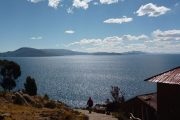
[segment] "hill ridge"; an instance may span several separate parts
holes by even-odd
[[[5,52],[4,53],[0,53],[0,57],[44,57],[55,56],[59,56],[76,55],[121,55],[138,54],[144,54],[144,52],[138,51],[133,51],[121,53],[111,52],[92,52],[94,53],[82,52],[76,51],[65,49],[39,49],[27,47],[23,47],[18,49],[17,50]]]

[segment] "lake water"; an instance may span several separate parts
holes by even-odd
[[[71,56],[49,57],[40,57],[16,58],[14,57],[5,59],[16,61],[21,67],[22,73],[21,77],[17,81],[17,89],[22,89],[24,86],[25,79],[27,75],[29,75],[36,79],[37,84],[38,88],[38,94],[43,95],[46,93],[52,98],[62,101],[71,106],[76,107],[82,107],[86,105],[86,102],[89,96],[91,96],[95,103],[100,103],[104,102],[107,98],[111,98],[110,93],[111,86],[119,86],[125,94],[125,98],[128,99],[137,95],[143,94],[156,91],[156,84],[152,83],[145,82],[144,79],[145,79],[159,73],[175,67],[180,66],[180,55],[132,55],[110,56],[101,56],[85,55],[83,56]],[[5,58],[0,58],[1,59]]]

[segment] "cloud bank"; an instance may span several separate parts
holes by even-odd
[[[118,3],[119,0],[101,0],[97,1],[93,0],[72,0],[72,6],[69,6],[67,10],[68,13],[73,13],[72,10],[74,10],[69,8],[81,8],[85,10],[89,8],[90,1],[91,2],[93,2],[93,5],[104,4],[109,4]],[[27,0],[28,2],[37,3],[45,1],[48,1],[48,6],[53,8],[56,9],[57,9],[61,2],[64,2],[61,0]]]
[[[129,34],[118,36],[114,36],[106,37],[102,39],[101,38],[93,39],[94,38],[90,39],[85,38],[75,42],[70,43],[65,46],[68,48],[78,48],[78,50],[80,50],[90,52],[119,52],[136,51],[155,52],[161,53],[160,52],[166,53],[170,53],[175,52],[173,53],[180,51],[180,30],[175,30],[177,29],[171,30],[162,31],[158,29],[156,30],[155,30],[148,36],[143,34],[141,35],[133,35]]]

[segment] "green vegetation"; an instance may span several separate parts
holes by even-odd
[[[108,104],[107,103],[107,107],[110,107],[108,108],[111,112],[112,110],[113,117],[114,115],[117,119],[118,117],[118,120],[129,120],[127,117],[126,113],[124,111],[123,113],[122,106],[125,100],[124,99],[124,94],[118,86],[111,86],[111,91],[110,91],[112,98],[113,101]]]
[[[111,86],[111,92],[110,90],[113,101],[114,102],[118,103],[119,102],[124,102],[124,94],[120,89],[118,86]]]
[[[3,87],[4,91],[8,91],[7,90],[9,91],[16,87],[16,80],[21,74],[20,66],[16,63],[12,61],[2,60],[0,60],[0,85]]]
[[[24,84],[25,90],[26,93],[32,96],[37,95],[37,86],[34,78],[31,78],[29,75],[26,79],[26,83]]]

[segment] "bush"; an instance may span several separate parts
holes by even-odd
[[[124,93],[122,92],[118,86],[111,86],[111,95],[114,103],[115,102],[122,102],[120,103],[124,102]]]
[[[12,61],[2,60],[0,60],[0,84],[3,88],[5,92],[7,90],[9,91],[13,89],[16,85],[16,81],[15,81],[21,74],[20,66],[16,63]]]
[[[37,95],[37,86],[35,80],[29,76],[26,78],[26,83],[24,84],[25,90],[26,93],[32,96]]]

